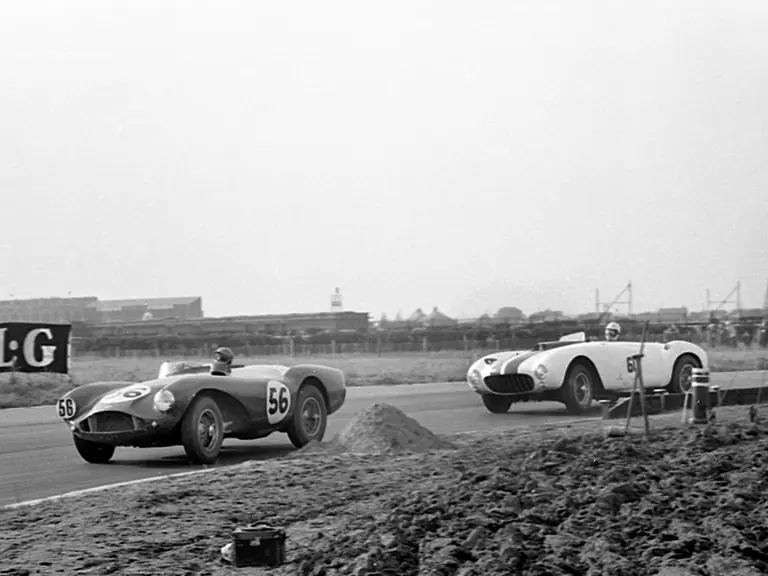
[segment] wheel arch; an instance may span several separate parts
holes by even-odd
[[[578,365],[582,365],[591,371],[595,378],[598,389],[594,392],[604,392],[606,391],[600,374],[596,366],[592,360],[585,355],[580,354],[571,359],[566,368],[560,387],[561,388],[564,386],[573,368]]]
[[[702,358],[696,351],[688,350],[684,350],[677,354],[677,355],[672,363],[671,369],[669,372],[667,386],[672,386],[676,370],[679,362],[687,356],[691,357],[698,361],[700,367],[708,367],[707,357]]]
[[[247,427],[250,420],[248,414],[247,408],[235,397],[221,390],[210,388],[203,388],[195,393],[190,399],[181,416],[179,422],[183,421],[195,400],[201,397],[208,397],[213,399],[216,403],[222,416],[222,420]]]
[[[315,385],[320,391],[324,401],[325,405],[326,411],[330,411],[330,404],[327,390],[325,385],[320,378],[314,375],[309,375],[302,379],[296,393],[298,398],[298,395],[303,388],[308,385],[311,384]]]

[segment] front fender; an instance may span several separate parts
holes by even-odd
[[[537,353],[528,358],[521,363],[518,368],[518,372],[530,375],[534,380],[537,386],[549,389],[559,388],[562,384],[565,378],[567,371],[574,359],[582,354],[577,353],[565,347]],[[546,377],[542,380],[535,375],[536,368],[540,365],[545,366],[547,371]]]
[[[70,398],[75,401],[76,411],[72,420],[76,419],[90,411],[106,393],[135,384],[137,382],[115,381],[108,382],[97,382],[85,384],[77,387],[63,395],[61,399]]]

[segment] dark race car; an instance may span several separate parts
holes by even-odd
[[[91,463],[106,463],[111,459],[117,446],[148,447],[182,446],[192,461],[207,464],[216,462],[224,438],[247,440],[263,438],[275,432],[285,432],[296,448],[323,439],[328,416],[340,409],[346,398],[345,375],[338,369],[316,365],[299,365],[291,367],[276,365],[233,366],[230,375],[217,372],[210,364],[176,362],[162,364],[157,379],[139,383],[121,382],[99,382],[78,386],[57,401],[57,413],[71,428],[76,449],[83,459]]]

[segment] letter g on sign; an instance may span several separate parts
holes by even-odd
[[[39,328],[30,331],[24,339],[23,350],[24,358],[27,364],[32,367],[39,368],[44,367],[52,363],[54,359],[54,354],[57,346],[45,345],[39,347],[42,352],[42,359],[37,361],[36,352],[37,341],[40,335],[44,335],[50,343],[53,337],[51,330],[47,328]]]

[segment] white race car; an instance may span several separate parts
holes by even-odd
[[[498,352],[483,357],[472,364],[467,373],[467,381],[471,389],[482,397],[485,406],[491,413],[505,413],[515,401],[554,401],[563,403],[571,414],[581,414],[589,408],[594,400],[615,398],[631,393],[635,377],[635,364],[632,357],[640,352],[640,342],[610,341],[587,341],[584,331],[566,336],[555,342],[540,343],[534,349]],[[708,368],[708,357],[703,348],[686,341],[673,341],[666,343],[645,342],[641,367],[645,389],[665,389],[672,393],[687,392],[690,387],[692,368]]]

